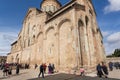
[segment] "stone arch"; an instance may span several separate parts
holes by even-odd
[[[69,19],[65,19],[61,21],[58,26],[59,37],[58,42],[59,40],[59,57],[58,55],[59,59],[59,61],[58,59],[60,67],[63,68],[68,68],[73,67],[74,62],[75,58],[74,60],[75,56],[73,55],[74,51],[72,45],[73,38],[72,33],[72,29],[73,31],[71,21]],[[65,64],[68,63],[68,65]],[[72,55],[74,56],[71,56]]]
[[[35,63],[40,64],[43,62],[43,32],[39,32],[37,36],[37,46],[38,44],[37,48],[38,50],[37,51],[36,58],[37,62]]]
[[[45,33],[46,37],[45,41],[45,45],[46,57],[46,61],[45,59],[46,63],[56,63],[57,59],[56,61],[56,54],[57,56],[56,51],[56,43],[55,45],[56,39],[54,26],[53,28],[52,26],[48,28]]]
[[[43,35],[43,32],[39,32],[36,38],[38,39],[38,38],[42,33]]]
[[[52,26],[48,28],[47,28],[45,32],[45,36],[47,36],[47,35],[49,31],[49,30],[53,29],[54,31],[54,27]]]
[[[69,19],[64,19],[58,24],[58,29],[57,30],[58,32],[60,28],[63,23],[68,22],[69,22],[71,26],[71,20]],[[71,31],[73,29],[72,25],[71,27]]]

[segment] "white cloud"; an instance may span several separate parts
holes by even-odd
[[[108,0],[109,4],[110,5],[107,5],[104,9],[105,13],[113,12],[116,11],[120,11],[120,0]]]
[[[107,41],[110,43],[115,43],[120,41],[120,32],[115,32],[117,33],[114,33],[109,36],[108,35]]]
[[[0,55],[5,55],[10,52],[10,50],[11,46],[10,46],[13,41],[17,38],[17,33],[11,32],[0,32]]]
[[[115,49],[120,48],[120,32],[117,32],[110,34],[106,39],[104,46],[105,44],[105,48],[107,55],[113,53]]]
[[[102,31],[103,38],[104,37],[105,37],[109,35],[110,35],[111,32],[109,31]]]

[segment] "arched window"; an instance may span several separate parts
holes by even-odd
[[[86,26],[88,26],[88,24],[89,20],[87,16],[86,15],[85,20]]]

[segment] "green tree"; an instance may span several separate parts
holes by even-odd
[[[111,55],[115,57],[120,57],[120,49],[115,49],[114,54]]]

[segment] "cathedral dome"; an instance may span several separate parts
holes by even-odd
[[[57,0],[43,0],[41,4],[41,10],[44,12],[54,12],[60,8],[61,6],[60,2]]]

